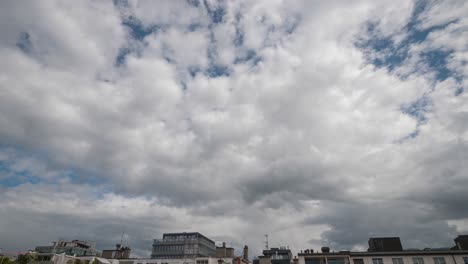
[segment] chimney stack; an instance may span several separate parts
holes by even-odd
[[[243,259],[247,260],[249,259],[248,252],[248,247],[249,246],[245,245],[243,251]]]
[[[322,247],[321,249],[322,253],[330,253],[330,248],[328,247]]]
[[[293,264],[298,264],[298,259],[296,255],[293,260]]]

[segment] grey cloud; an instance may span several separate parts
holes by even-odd
[[[266,167],[266,170],[260,175],[250,175],[250,178],[241,183],[240,187],[243,191],[243,195],[246,202],[252,202],[274,193],[286,193],[290,195],[281,195],[279,200],[288,203],[296,201],[294,200],[321,199],[338,201],[344,199],[347,195],[343,191],[348,183],[345,178],[339,179],[335,173],[338,171],[328,168],[322,163],[317,156],[304,156],[306,157],[288,158],[276,162]]]
[[[329,225],[330,229],[322,233],[321,240],[322,244],[330,246],[335,249],[351,249],[357,246],[366,247],[368,237],[391,236],[400,236],[404,247],[409,248],[440,247],[444,247],[451,246],[457,233],[456,227],[448,225],[444,220],[440,220],[435,216],[426,213],[424,204],[401,200],[399,201],[375,202],[361,203],[357,202],[343,203],[332,203],[326,202],[322,203],[322,208],[320,216],[311,217],[305,220],[305,224],[316,224],[320,223]]]
[[[1,213],[8,216],[0,224],[0,242],[10,249],[29,247],[63,236],[79,236],[84,239],[95,239],[103,247],[111,247],[125,230],[128,241],[139,255],[147,256],[150,240],[170,231],[196,230],[239,247],[250,244],[254,255],[259,253],[264,234],[269,233],[276,243],[289,243],[296,249],[321,242],[342,249],[362,246],[370,235],[400,235],[406,246],[445,246],[458,230],[447,221],[467,219],[468,215],[463,203],[467,198],[464,189],[468,169],[464,161],[467,151],[466,93],[455,94],[456,88],[465,82],[450,78],[440,83],[414,69],[418,64],[411,61],[398,70],[412,72],[405,79],[367,63],[364,52],[353,44],[366,22],[378,21],[380,33],[398,40],[411,16],[413,3],[406,1],[377,2],[364,0],[357,2],[227,2],[222,20],[213,26],[204,6],[194,6],[184,1],[149,2],[137,1],[122,6],[96,2],[58,3],[54,2],[34,3],[35,8],[25,7],[22,1],[0,3],[0,57],[0,145],[21,154],[1,156],[10,176],[23,171],[34,173],[42,180],[37,184],[20,182],[17,186],[0,187]],[[451,30],[462,30],[463,19],[438,37],[434,35],[413,48],[431,49],[447,43],[454,50],[453,65],[460,73],[467,72],[462,62],[463,33],[455,36]],[[171,25],[140,40],[132,39],[121,21],[133,15],[145,26],[160,24]],[[433,103],[425,113],[426,122],[421,124],[401,111],[402,107],[426,95]],[[185,69],[192,67],[207,68],[211,63],[228,64],[230,74],[211,78],[205,74],[190,75]],[[262,60],[255,64],[234,63],[237,55],[251,50]],[[28,31],[34,57],[17,47],[18,37]],[[430,25],[448,18],[429,10],[422,23]],[[115,66],[120,49],[127,46],[137,49],[125,56],[125,63]],[[236,28],[242,31],[242,46],[235,44]],[[215,47],[215,58],[209,58],[208,50]],[[196,30],[186,30],[193,24],[202,25]],[[419,133],[413,137],[407,137],[417,129]]]

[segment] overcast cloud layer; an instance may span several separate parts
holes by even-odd
[[[270,234],[270,246],[288,245],[295,251],[327,245],[335,249],[366,249],[367,238],[373,236],[401,236],[405,248],[451,246],[455,236],[468,230],[468,1],[275,1],[19,1],[0,1],[0,246],[6,251],[24,250],[49,243],[58,237],[96,240],[100,249],[112,247],[125,231],[124,243],[132,247],[136,256],[149,257],[152,239],[160,237],[163,232],[198,231],[219,242],[225,241],[239,250],[245,243],[251,247],[251,255],[259,255],[264,234]]]

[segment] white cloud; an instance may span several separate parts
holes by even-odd
[[[448,234],[456,234],[456,224],[468,217],[462,205],[467,168],[463,160],[468,138],[466,91],[455,96],[458,86],[465,87],[464,19],[428,35],[427,40],[408,47],[410,55],[406,63],[394,71],[370,65],[362,49],[355,45],[358,40],[373,38],[363,29],[371,22],[376,23],[376,34],[401,42],[408,33],[405,27],[410,20],[414,5],[408,1],[390,2],[360,1],[351,3],[327,2],[320,3],[279,1],[207,3],[211,8],[223,8],[224,15],[219,24],[213,24],[203,1],[197,6],[181,1],[158,2],[130,1],[128,5],[113,6],[109,3],[82,2],[71,4],[61,2],[35,3],[35,8],[25,7],[22,2],[5,2],[0,10],[0,57],[0,145],[8,147],[0,152],[0,165],[8,163],[8,177],[19,171],[33,171],[43,182],[2,187],[0,212],[9,218],[2,223],[0,237],[15,237],[9,248],[31,247],[59,236],[82,236],[100,241],[103,247],[112,245],[124,229],[139,254],[147,254],[151,239],[170,231],[197,230],[220,241],[225,240],[240,248],[247,242],[258,255],[264,233],[269,233],[274,242],[288,244],[295,249],[319,247],[321,242],[338,247],[362,248],[364,239],[373,234],[400,235],[416,247],[434,238],[441,238],[434,245],[449,242]],[[443,47],[454,50],[447,67],[461,74],[461,79],[449,78],[442,82],[434,79],[434,70],[421,62],[420,52]],[[432,103],[424,123],[402,111],[402,107],[424,96]],[[421,14],[420,27],[424,28],[461,15],[452,11],[447,19],[429,8]],[[121,22],[129,17],[146,29],[160,27],[140,41],[131,37],[131,28]],[[207,71],[212,64],[227,65],[230,74],[209,77]],[[427,225],[418,226],[392,220],[395,213],[404,220],[427,219]],[[131,47],[122,65],[115,65],[119,49]],[[255,52],[258,62],[235,60],[250,50]],[[346,225],[347,216],[357,221],[355,225]],[[389,223],[399,234],[382,227]],[[417,206],[418,210],[410,210],[405,203]],[[187,70],[199,68],[193,76]],[[14,224],[17,217],[22,219],[20,224]],[[22,224],[31,227],[21,231]]]

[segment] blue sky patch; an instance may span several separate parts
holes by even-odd
[[[287,34],[291,34],[294,33],[300,24],[302,20],[302,18],[300,15],[296,14],[297,15],[292,15],[287,17],[285,24],[285,31]]]
[[[439,50],[441,49],[437,50],[432,50],[427,52],[423,52],[421,55],[422,59],[427,62],[429,68],[436,73],[436,79],[442,81],[446,79],[452,75],[455,75],[451,70],[447,68],[447,65],[448,57],[453,53],[449,51]]]
[[[223,65],[217,64],[210,64],[210,66],[205,70],[206,75],[212,78],[223,76],[229,76],[230,74],[230,72],[229,67]]]
[[[188,25],[187,29],[189,32],[193,32],[201,29],[204,27],[201,23],[191,23],[193,24],[189,24],[189,27]]]
[[[248,50],[239,56],[235,58],[234,64],[245,63],[253,63],[251,64],[255,66],[263,59],[255,52],[256,51],[251,49],[249,50]]]
[[[186,2],[190,5],[191,5],[195,7],[199,7],[200,3],[200,1],[198,0],[186,0]]]
[[[33,46],[30,35],[28,32],[21,32],[18,37],[18,39],[16,45],[20,50],[27,54],[31,54],[32,52]]]
[[[204,5],[210,18],[212,23],[215,24],[221,23],[225,14],[225,11],[223,7],[219,6],[215,7],[217,8],[212,9],[206,0],[204,1]]]
[[[135,39],[140,41],[144,39],[147,36],[165,27],[164,25],[154,25],[147,27],[143,25],[140,21],[132,17],[129,18],[129,19],[122,21],[122,24],[130,29],[131,36]]]
[[[369,22],[366,26],[366,34],[367,38],[358,40],[356,44],[357,47],[364,50],[365,56],[370,63],[380,68],[384,67],[391,71],[400,66],[411,56],[410,51],[411,46],[421,43],[425,40],[431,32],[443,29],[452,23],[456,22],[457,20],[452,21],[425,29],[418,28],[419,22],[419,18],[421,14],[427,7],[427,1],[417,1],[414,8],[410,19],[407,25],[402,29],[407,32],[406,38],[399,43],[394,42],[391,35],[387,36],[380,34],[378,27],[378,22]],[[424,59],[420,62],[428,65],[427,68],[434,72],[437,80],[442,81],[456,74],[447,67],[447,58],[451,55],[452,51],[438,49],[423,52],[420,56]]]
[[[404,137],[399,140],[397,140],[397,143],[402,143],[413,138],[417,137],[420,131],[419,128],[416,128],[414,131]]]
[[[130,53],[130,49],[128,48],[121,48],[116,58],[115,65],[118,66],[123,65],[125,62],[125,57]]]
[[[192,78],[196,76],[199,73],[203,71],[201,67],[197,66],[190,66],[189,65],[188,70],[189,73]]]
[[[415,118],[418,122],[418,124],[421,123],[425,122],[427,119],[425,115],[430,109],[432,107],[432,103],[431,99],[427,96],[423,96],[415,101],[408,104],[402,105],[400,108],[402,112],[410,116]]]
[[[435,81],[440,82],[452,76],[460,84],[462,79],[456,73],[447,66],[453,51],[441,48],[437,49],[426,49],[420,52],[412,53],[411,48],[424,42],[432,32],[444,29],[449,25],[457,20],[423,29],[420,26],[420,18],[422,13],[426,11],[428,2],[426,1],[417,1],[413,9],[409,22],[402,28],[403,32],[396,32],[405,34],[405,38],[397,44],[394,40],[392,35],[383,35],[379,29],[379,21],[370,22],[366,24],[364,38],[359,40],[355,43],[356,47],[362,49],[364,54],[364,58],[370,63],[379,68],[386,68],[389,72],[393,72],[397,68],[404,65],[411,58],[417,58],[417,64],[410,74],[414,73],[421,74],[433,74]],[[419,126],[427,122],[427,118],[426,113],[430,111],[432,102],[429,96],[423,96],[415,101],[400,107],[401,111],[417,120],[417,129],[402,140],[417,137],[419,130]],[[457,89],[455,95],[462,93],[463,89]],[[403,79],[408,76],[398,76]],[[428,90],[429,94],[432,91]]]
[[[14,165],[14,161],[10,160],[0,160],[0,185],[10,187],[14,187],[26,183],[31,183],[35,184],[40,182],[40,178],[33,174],[29,171],[27,169],[21,170],[16,169],[12,168]]]
[[[235,35],[234,44],[236,47],[239,47],[243,45],[244,43],[244,34],[245,34],[242,28],[240,23],[242,16],[242,15],[240,12],[236,14],[235,19],[235,27],[236,31]]]

